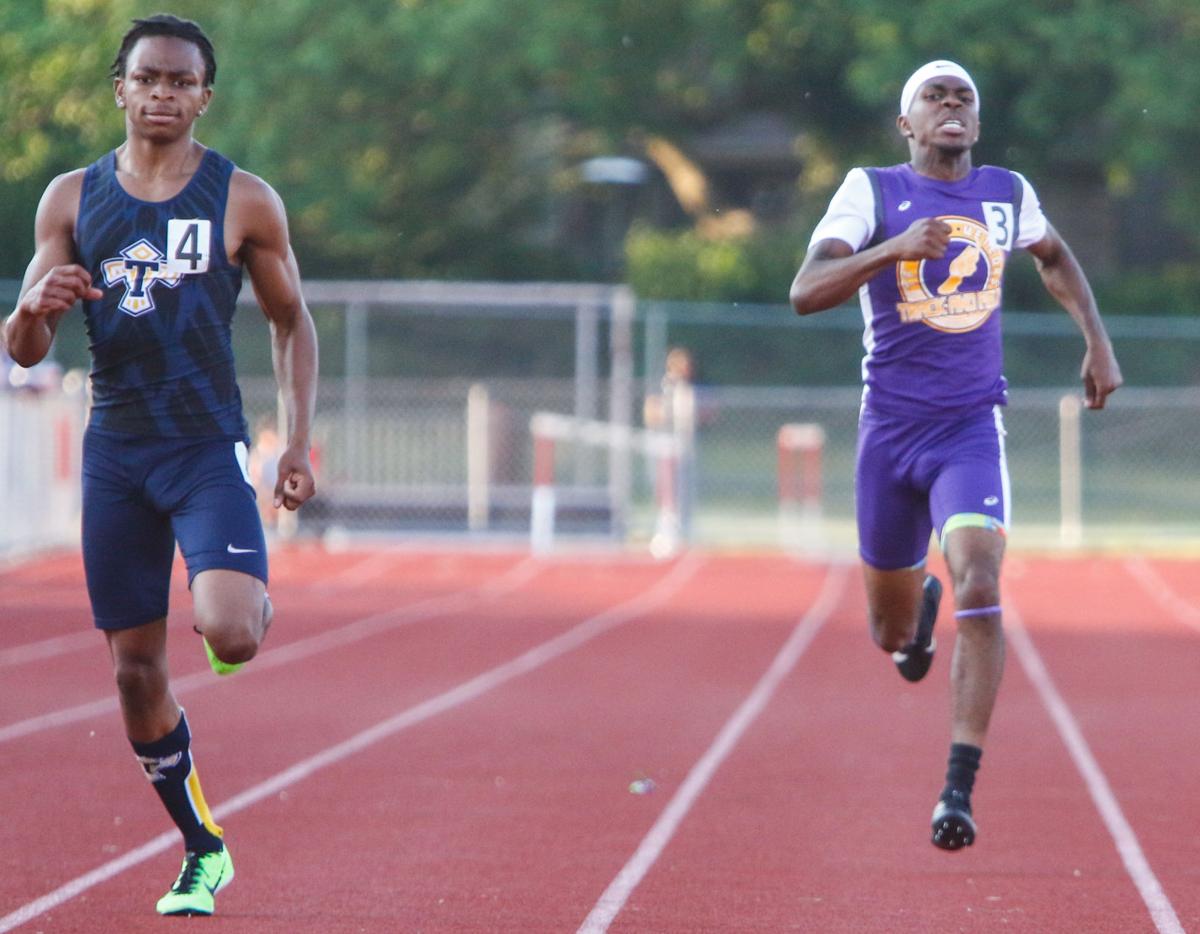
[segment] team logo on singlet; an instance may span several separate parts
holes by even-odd
[[[169,288],[176,288],[182,280],[182,274],[167,269],[166,256],[144,238],[121,251],[119,256],[103,262],[102,269],[106,285],[113,286],[124,283],[125,291],[118,305],[121,311],[136,318],[154,310],[153,289],[160,284]]]
[[[950,246],[942,260],[905,260],[897,264],[898,284],[902,300],[896,307],[905,323],[922,322],[936,329],[951,332],[971,331],[981,326],[1001,303],[1001,285],[1006,257],[1005,250],[994,242],[989,226],[975,219],[961,216],[942,216],[937,218],[951,227]]]

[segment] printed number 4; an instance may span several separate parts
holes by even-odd
[[[181,275],[189,275],[202,273],[208,271],[211,249],[211,221],[207,219],[170,219],[168,223],[167,263],[169,271]]]
[[[178,260],[186,260],[190,265],[191,270],[195,271],[204,255],[197,249],[198,239],[198,225],[190,224],[186,229],[182,238],[174,254],[174,258]]]

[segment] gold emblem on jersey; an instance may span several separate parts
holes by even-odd
[[[960,216],[944,216],[937,218],[951,227],[949,254],[953,256],[945,272],[937,273],[941,264],[925,260],[905,260],[897,264],[897,279],[902,300],[896,308],[905,323],[922,322],[936,329],[949,332],[967,332],[981,326],[1001,303],[1001,284],[1006,256],[1004,250],[993,244],[987,226],[978,220]],[[986,279],[978,291],[961,292],[962,285],[977,272],[981,263],[985,264]],[[927,276],[933,276],[932,288]],[[962,247],[955,255],[956,246]]]
[[[131,316],[137,317],[154,310],[155,306],[152,293],[153,287],[160,283],[169,288],[177,288],[182,278],[180,273],[167,271],[165,255],[145,239],[140,240],[121,251],[119,256],[102,262],[102,271],[106,285],[112,286],[124,283],[125,292],[118,304],[120,310]]]

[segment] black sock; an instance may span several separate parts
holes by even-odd
[[[940,796],[943,799],[955,792],[969,800],[982,754],[982,748],[968,744],[951,743],[945,786]]]
[[[181,712],[179,723],[170,733],[156,741],[148,743],[131,742],[137,758],[171,817],[182,833],[186,850],[200,853],[215,852],[223,849],[222,830],[213,821],[203,796],[190,754],[190,732],[185,715]]]

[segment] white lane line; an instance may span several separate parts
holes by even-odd
[[[1124,563],[1125,568],[1140,584],[1148,596],[1170,615],[1180,622],[1200,632],[1200,610],[1193,604],[1180,596],[1151,564],[1140,556],[1126,559]]]
[[[412,565],[425,556],[417,553],[399,554],[393,551],[372,552],[331,577],[321,579],[310,585],[312,591],[319,594],[362,586],[388,573],[395,571],[403,571],[404,565]]]
[[[52,581],[57,577],[62,577],[62,585],[74,587],[72,582],[78,571],[82,571],[82,564],[76,559],[74,567],[65,567],[62,560],[65,555],[63,550],[45,553],[30,553],[8,557],[0,556],[0,587],[26,588],[32,585]]]
[[[656,861],[693,805],[716,771],[734,748],[746,730],[763,710],[783,679],[788,675],[836,606],[843,592],[849,572],[844,564],[831,567],[815,603],[799,621],[788,639],[750,694],[723,727],[710,747],[695,765],[632,856],[603,893],[578,930],[580,934],[603,934],[622,909],[633,892]]]
[[[38,641],[0,650],[0,667],[13,666],[56,657],[89,648],[93,648],[104,644],[104,635],[93,627],[86,631],[57,636]]]
[[[1012,598],[1009,594],[1005,600],[1005,619],[1009,642],[1013,645],[1028,677],[1035,686],[1088,790],[1091,797],[1114,842],[1128,874],[1134,883],[1160,934],[1184,934],[1184,929],[1141,848],[1133,829],[1124,815],[1107,779],[1090,749],[1077,721],[1056,688],[1016,608]]]
[[[76,632],[0,650],[0,668],[44,660],[90,648],[103,643],[103,635],[93,627],[84,632]],[[391,570],[399,563],[404,565],[410,561],[397,562],[395,552],[370,554],[333,576],[308,585],[301,583],[299,589],[308,589],[315,595],[325,596],[331,592],[352,589],[363,585]]]
[[[163,833],[137,848],[65,884],[52,892],[25,905],[0,919],[0,934],[10,931],[41,915],[58,907],[95,885],[102,883],[164,851],[179,839],[179,832],[175,829]]]
[[[418,704],[271,777],[212,809],[215,820],[222,820],[305,779],[320,770],[338,764],[402,730],[468,702],[579,647],[610,630],[649,613],[673,597],[698,572],[705,559],[689,554],[676,563],[668,573],[640,595],[587,619],[559,635],[443,693]],[[0,934],[58,907],[88,889],[109,880],[179,842],[178,832],[173,830],[159,835],[136,849],[66,883],[51,892],[0,918]]]
[[[472,591],[435,596],[405,606],[371,615],[326,632],[292,642],[263,652],[236,677],[240,680],[307,657],[343,647],[381,633],[438,616],[467,609],[482,599],[493,600],[521,587],[542,570],[543,565],[531,558],[522,561],[497,578]],[[0,728],[0,744],[39,732],[90,719],[119,709],[118,699],[115,695],[19,721]],[[172,691],[177,697],[219,683],[218,678],[206,669],[172,680]]]

